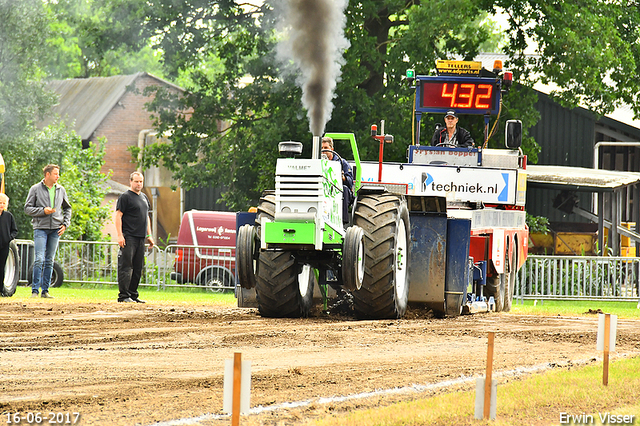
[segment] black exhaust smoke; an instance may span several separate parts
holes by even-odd
[[[298,82],[303,92],[302,100],[310,122],[310,131],[315,136],[323,135],[325,125],[331,117],[334,90],[339,79],[343,62],[342,53],[350,45],[344,34],[346,18],[343,14],[349,0],[284,0],[281,23],[289,34],[288,38],[279,44],[279,56],[283,59],[292,61],[299,72]]]

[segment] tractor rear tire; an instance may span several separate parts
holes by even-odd
[[[19,278],[20,258],[19,259],[18,249],[15,241],[11,241],[9,245],[9,251],[5,266],[5,272],[1,297],[9,297],[13,296],[16,290]]]
[[[260,252],[257,261],[255,276],[256,280],[256,296],[260,314],[265,317],[308,317],[312,305],[315,275],[308,266],[303,267],[301,272],[290,252]],[[258,210],[255,227],[258,237],[260,236],[260,224],[262,216],[272,221],[275,215],[275,194],[266,191],[261,197],[257,210]]]
[[[409,289],[408,273],[410,238],[410,223],[406,201],[403,196],[387,193],[365,194],[359,197],[353,213],[354,223],[364,230],[365,271],[362,286],[359,290],[352,292],[356,315],[361,318],[381,319],[402,317],[406,313]]]

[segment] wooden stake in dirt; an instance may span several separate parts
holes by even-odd
[[[487,362],[485,379],[479,377],[476,381],[475,417],[477,419],[495,419],[496,415],[497,395],[497,382],[492,379],[492,370],[495,332],[488,332]]]
[[[248,414],[250,409],[251,368],[251,361],[242,361],[241,357],[241,353],[235,353],[233,359],[226,359],[225,363],[223,391],[223,412],[231,414],[232,422],[232,426],[238,426],[240,414]]]
[[[488,339],[487,360],[484,393],[484,400],[483,419],[490,419],[491,400],[492,378],[492,365],[493,361],[494,341],[495,332],[488,332]]]
[[[611,351],[615,351],[615,346],[617,322],[617,316],[609,314],[600,314],[599,319],[597,339],[597,350],[603,350],[604,354],[603,359],[603,385],[608,387],[609,369],[609,355]]]
[[[609,356],[610,324],[610,314],[605,314],[604,337],[604,345],[603,368],[603,385],[608,387],[609,365]]]
[[[232,426],[239,426],[240,410],[241,384],[241,374],[242,370],[241,359],[241,353],[235,353],[234,356],[233,388],[232,413]]]

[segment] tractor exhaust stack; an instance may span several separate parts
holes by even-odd
[[[319,159],[320,157],[320,136],[313,136],[313,138],[312,159]]]

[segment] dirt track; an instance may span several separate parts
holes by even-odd
[[[278,320],[260,318],[255,310],[201,306],[135,305],[111,303],[70,305],[56,300],[14,298],[0,300],[0,326],[2,330],[0,345],[0,412],[5,413],[0,421],[6,423],[6,413],[20,412],[65,413],[79,412],[81,425],[144,425],[222,412],[223,360],[240,351],[244,359],[252,362],[252,407],[372,391],[416,384],[430,384],[484,373],[486,355],[487,331],[496,331],[495,371],[503,371],[549,363],[561,366],[601,356],[595,349],[597,319],[595,315],[578,318],[517,316],[509,314],[479,314],[452,319],[434,319],[426,312],[414,310],[403,320],[355,321],[350,318],[320,315],[306,320]],[[300,424],[306,419],[323,415],[328,411],[364,407],[386,401],[415,397],[411,395],[363,399],[344,403],[314,404],[294,410],[279,410],[243,418],[242,424]],[[640,353],[640,321],[624,320],[618,327],[617,353]],[[220,420],[208,415],[195,424],[210,425],[229,424],[229,418]]]

